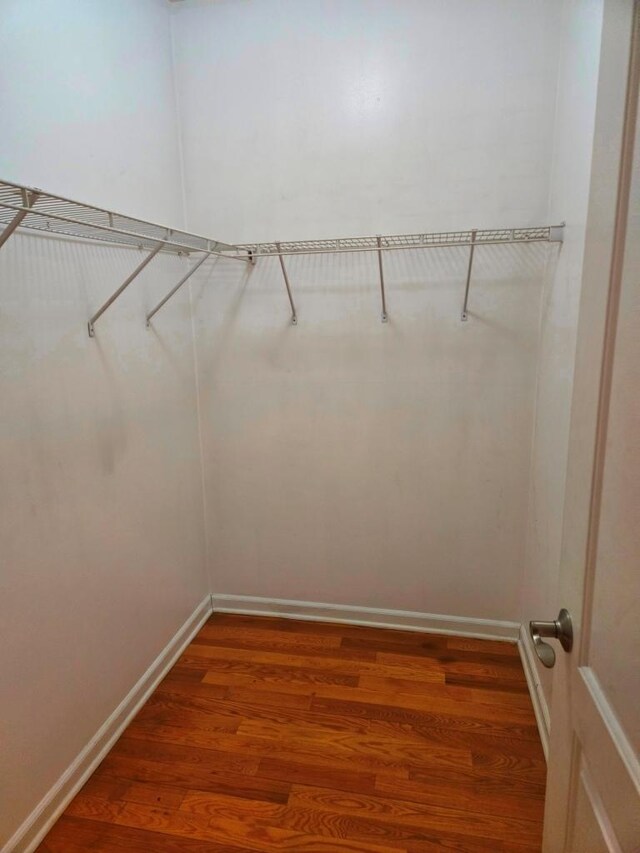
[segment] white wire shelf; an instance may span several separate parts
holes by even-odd
[[[562,242],[562,226],[538,226],[540,227],[474,230],[396,235],[388,235],[294,241],[285,241],[249,244],[239,244],[237,248],[251,253],[256,258],[263,256],[281,256],[313,254],[363,252],[429,248],[482,245],[542,242]]]
[[[17,228],[25,228],[56,235],[106,242],[112,245],[137,247],[148,251],[146,257],[88,321],[88,335],[93,338],[95,323],[160,251],[181,254],[201,253],[202,257],[147,317],[147,325],[151,317],[182,285],[207,257],[215,255],[246,262],[252,259],[248,253],[239,254],[235,246],[184,231],[149,222],[49,193],[40,189],[0,180],[0,226],[4,226],[0,236],[0,247],[5,244]]]
[[[17,216],[22,213],[18,226],[47,233],[103,241],[111,244],[153,248],[159,243],[163,244],[161,252],[188,253],[195,251],[224,252],[236,252],[234,246],[215,240],[139,219],[65,198],[42,190],[5,181],[0,181],[0,226],[10,226]]]
[[[18,227],[48,233],[146,249],[148,253],[130,275],[88,321],[88,335],[94,336],[94,324],[159,252],[201,255],[168,294],[146,315],[147,327],[152,318],[211,255],[254,264],[260,257],[278,257],[291,310],[291,323],[297,324],[296,309],[284,257],[298,255],[373,252],[377,253],[382,313],[382,321],[387,322],[383,253],[387,251],[425,249],[444,247],[469,247],[469,257],[461,319],[468,320],[468,304],[474,252],[478,246],[550,242],[562,242],[564,225],[498,229],[476,229],[459,231],[292,241],[231,245],[182,230],[156,224],[76,201],[35,188],[0,180],[0,239],[0,248]]]

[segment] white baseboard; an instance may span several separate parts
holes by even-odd
[[[518,641],[518,647],[528,686],[532,702],[545,757],[548,759],[548,755],[550,728],[550,717],[548,705],[538,676],[532,643],[525,625],[523,623],[520,627],[520,635]]]
[[[375,608],[266,598],[237,595],[214,594],[212,596],[213,611],[230,613],[267,616],[375,627],[402,629],[484,639],[504,640],[514,643],[518,641],[519,624],[514,622]]]
[[[9,840],[0,853],[30,853],[35,849],[63,811],[113,745],[116,740],[209,616],[212,609],[211,595],[207,595],[154,661],[143,675],[28,817]]]

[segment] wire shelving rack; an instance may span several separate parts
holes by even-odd
[[[368,252],[377,254],[381,303],[381,320],[388,321],[383,258],[384,252],[452,247],[469,247],[469,255],[461,319],[468,320],[468,306],[475,249],[482,246],[548,242],[562,243],[564,225],[493,229],[479,229],[394,235],[383,235],[295,241],[279,241],[237,245],[225,243],[180,229],[175,229],[65,198],[36,188],[0,180],[0,248],[19,227],[55,235],[100,241],[119,246],[130,246],[148,250],[148,254],[130,275],[88,321],[88,335],[94,336],[94,324],[159,252],[199,257],[175,286],[146,316],[147,326],[153,317],[210,256],[217,256],[254,265],[260,258],[278,258],[291,311],[291,323],[297,324],[297,314],[290,280],[284,258],[297,255],[334,254]]]

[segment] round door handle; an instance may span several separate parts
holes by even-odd
[[[531,621],[528,626],[537,656],[545,667],[550,668],[554,666],[556,657],[554,648],[543,640],[546,638],[557,639],[566,652],[570,652],[573,645],[573,635],[571,615],[564,607],[560,612],[557,619],[552,621]]]

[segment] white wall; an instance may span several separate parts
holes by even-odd
[[[525,224],[567,218],[569,227],[557,278],[552,278],[555,251],[538,246],[478,250],[468,324],[459,323],[466,252],[399,253],[386,259],[390,323],[380,324],[375,257],[302,257],[289,263],[301,321],[292,328],[277,263],[263,260],[250,274],[238,264],[208,264],[194,277],[211,579],[214,591],[512,619],[518,611],[529,502],[533,510],[526,563],[539,577],[555,552],[554,505],[561,506],[564,426],[570,374],[578,271],[589,108],[590,53],[599,3],[569,3],[571,28],[555,141],[554,196],[549,200],[561,7],[553,0],[514,5],[511,0],[435,2],[258,0],[184,3],[169,11],[162,0],[4,0],[0,17],[0,175],[173,225],[183,218],[181,167],[185,165],[188,226],[230,241]],[[0,841],[12,832],[59,776],[203,596],[205,549],[188,288],[159,315],[153,331],[144,330],[143,313],[176,280],[182,261],[158,258],[99,323],[96,340],[86,338],[86,318],[138,262],[138,252],[16,234],[0,252],[0,460],[3,557],[3,736]],[[533,579],[521,607],[527,618],[551,602],[535,599]],[[537,408],[532,490],[528,482],[537,385]],[[183,163],[172,79],[175,58]],[[546,268],[545,314],[539,330],[540,298]],[[546,517],[536,490],[548,495]],[[537,375],[538,347],[546,354]]]
[[[467,252],[399,253],[386,259],[391,323],[380,324],[376,256],[308,257],[288,262],[301,321],[292,329],[277,261],[262,260],[244,284],[237,269],[199,277],[195,286],[211,576],[214,592],[353,604],[510,620],[517,615],[524,551],[541,286],[548,248],[521,247],[478,251],[469,324],[459,322]],[[281,239],[547,222],[557,66],[558,3],[503,2],[348,2],[272,0],[179,4],[172,17],[178,95],[186,169],[187,212],[190,226],[232,240]]]
[[[540,224],[548,215],[548,178],[556,85],[558,24],[561,10],[556,0],[517,3],[512,0],[260,0],[187,1],[174,6],[172,17],[190,227],[233,242],[514,225]]]
[[[471,298],[472,318],[465,324],[460,321],[467,253],[463,251],[399,252],[386,260],[390,322],[381,324],[376,259],[365,255],[297,258],[288,264],[299,315],[298,326],[290,326],[288,304],[276,259],[263,259],[251,274],[219,265],[194,284],[212,587],[214,592],[409,610],[494,619],[515,618],[524,548],[540,293],[547,246],[529,246],[478,249]]]
[[[76,199],[170,225],[182,225],[183,210],[178,151],[179,144],[172,72],[171,39],[167,4],[160,0],[3,0],[0,10],[0,114],[2,118],[2,138],[0,144],[0,177],[35,186]]]
[[[16,233],[0,250],[0,424],[1,659],[0,848],[6,842],[137,681],[206,594],[201,479],[189,296],[186,289],[158,316],[154,331],[145,330],[144,313],[182,275],[183,260],[159,256],[96,325],[96,339],[87,338],[86,319],[139,263],[141,252]],[[0,62],[2,134],[0,175],[175,223],[181,215],[174,100],[170,83],[170,39],[167,10],[162,2],[5,0],[0,11]]]
[[[541,319],[535,429],[532,451],[529,520],[521,612],[522,620],[554,618],[564,603],[557,598],[572,386],[591,164],[603,4],[602,0],[565,0],[561,32],[562,42],[550,201],[550,220],[566,219],[565,240],[556,266],[550,267],[546,276]],[[538,663],[538,674],[545,701],[550,702],[552,673]]]

